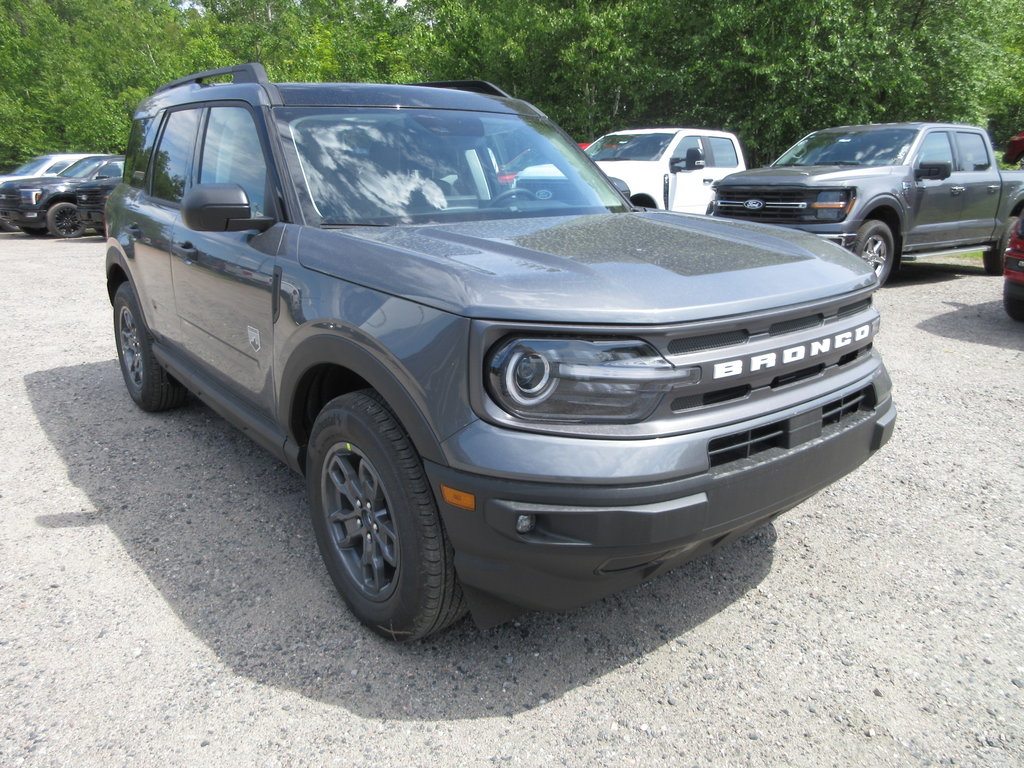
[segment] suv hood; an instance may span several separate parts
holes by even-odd
[[[799,231],[705,217],[653,212],[642,212],[365,229],[295,229],[297,251],[306,267],[382,291],[412,298],[424,304],[467,317],[500,320],[634,324],[667,323],[710,319],[840,296],[875,284],[874,274],[863,261],[835,245]]]
[[[880,177],[890,175],[900,168],[902,173],[903,166],[846,166],[824,165],[822,166],[764,167],[731,174],[718,183],[718,187],[731,186],[782,185],[795,186],[812,186],[824,183],[840,183],[847,184],[859,179]]]

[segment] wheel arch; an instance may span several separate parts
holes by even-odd
[[[893,237],[894,253],[893,271],[898,269],[901,262],[903,239],[903,219],[899,210],[890,203],[886,202],[881,202],[870,209],[863,217],[863,222],[875,220],[887,225]]]
[[[387,365],[357,343],[332,335],[322,334],[305,339],[290,355],[280,381],[278,407],[279,421],[286,426],[288,437],[296,446],[297,469],[304,473],[307,445],[316,416],[330,400],[353,391],[370,388],[377,392],[408,435],[422,458],[446,465],[440,443],[422,405],[417,402],[395,372],[394,365]]]
[[[640,207],[656,209],[658,206],[656,202],[652,197],[652,196],[646,193],[638,193],[631,195],[630,200],[633,204]]]

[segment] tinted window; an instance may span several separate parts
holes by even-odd
[[[981,135],[973,132],[957,132],[956,139],[959,158],[959,171],[979,171],[988,169],[991,164],[985,141]]]
[[[806,137],[784,153],[773,165],[778,166],[812,166],[817,165],[880,166],[899,165],[903,163],[906,154],[918,131],[911,128],[882,128],[874,125],[817,132]]]
[[[193,109],[172,112],[168,118],[155,155],[153,171],[152,192],[154,196],[172,202],[179,202],[183,196],[188,177],[198,118],[198,111]]]
[[[727,138],[719,137],[708,137],[704,139],[709,143],[711,149],[712,161],[708,164],[716,167],[737,167],[739,164],[738,156],[733,141]]]
[[[688,149],[697,149],[702,151],[699,138],[695,136],[685,136],[680,141],[673,153],[673,158],[685,160]]]
[[[267,167],[253,117],[246,109],[239,107],[216,107],[211,110],[204,142],[199,183],[234,183],[240,185],[247,193],[254,216],[262,216],[265,211],[265,204],[267,181]]]
[[[927,135],[923,141],[918,156],[918,165],[925,163],[947,162],[953,168],[953,155],[948,133],[944,132],[933,132]]]
[[[124,167],[124,162],[119,160],[107,163],[107,164],[100,168],[96,175],[97,178],[109,178],[120,177],[123,175]]]
[[[134,120],[129,138],[128,147],[125,163],[125,170],[124,181],[134,187],[141,188],[145,187],[146,174],[155,139],[157,121],[153,118]]]
[[[638,133],[610,135],[600,138],[587,148],[586,153],[595,161],[633,160],[644,161],[649,161],[658,159],[668,146],[674,134],[668,133]]]

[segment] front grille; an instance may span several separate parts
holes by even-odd
[[[749,336],[749,332],[745,330],[736,331],[699,336],[673,339],[669,342],[668,349],[670,355],[677,355],[700,351],[704,351],[746,342]]]
[[[785,222],[795,222],[814,218],[814,213],[810,206],[817,198],[819,190],[800,187],[795,188],[775,187],[758,188],[754,187],[723,187],[718,190],[715,204],[717,215],[756,221]]]
[[[825,434],[855,417],[857,413],[871,411],[875,406],[874,391],[870,386],[826,404],[815,415],[807,414],[709,440],[708,449],[709,465],[713,468],[754,457],[775,448],[783,449],[790,448]]]
[[[84,192],[80,191],[77,195],[77,201],[78,205],[94,206],[99,207],[103,205],[104,199],[104,190],[89,190]]]
[[[19,193],[15,192],[11,193],[9,191],[4,193],[0,193],[0,204],[10,204],[12,203],[17,204],[19,200]]]

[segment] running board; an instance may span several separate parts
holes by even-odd
[[[989,249],[984,246],[978,245],[974,246],[946,250],[909,253],[904,253],[900,256],[903,261],[914,261],[928,258],[944,256],[959,255],[982,252]]]

